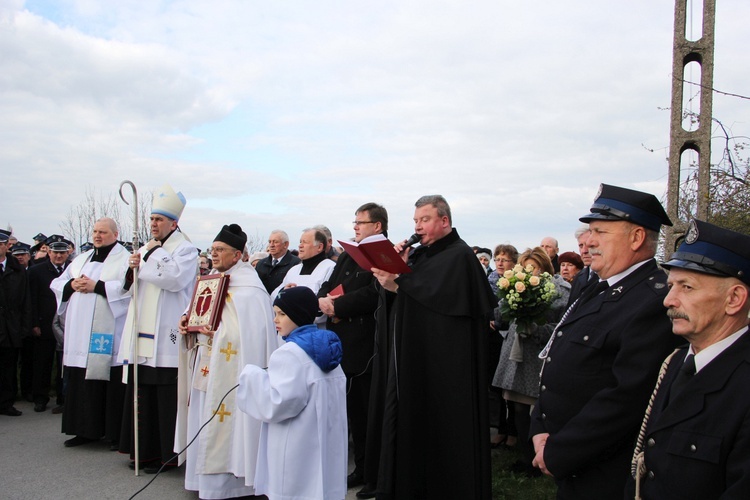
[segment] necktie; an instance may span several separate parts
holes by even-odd
[[[57,266],[57,270],[58,276],[62,274],[63,270],[64,269],[60,266]]]
[[[279,260],[275,258],[274,258],[272,262],[272,267],[276,267],[278,264]]]
[[[594,297],[598,295],[609,287],[608,282],[606,280],[598,282],[596,285],[591,284],[587,287],[581,297],[580,304],[584,304],[590,300]]]
[[[684,389],[686,385],[692,378],[696,371],[696,367],[693,353],[689,354],[685,360],[670,389],[669,400],[674,400]]]
[[[1,275],[4,271],[4,264],[2,263],[0,263],[0,273]]]

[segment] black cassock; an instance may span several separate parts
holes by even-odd
[[[390,311],[380,315],[379,319],[388,317],[388,328],[378,323],[378,375],[374,380],[371,403],[376,402],[371,412],[383,412],[374,422],[383,421],[377,498],[460,498],[487,499],[491,498],[486,365],[488,345],[487,324],[496,302],[481,265],[471,250],[455,230],[429,247],[417,248],[409,261],[413,271],[398,278],[398,293],[391,297]],[[386,373],[382,356],[390,343]]]

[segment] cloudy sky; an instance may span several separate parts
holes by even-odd
[[[180,226],[199,246],[206,247],[224,223],[238,222],[250,236],[265,239],[273,228],[286,229],[295,243],[302,228],[321,223],[330,226],[336,239],[350,238],[354,208],[372,200],[388,208],[394,242],[412,234],[413,202],[423,194],[442,193],[453,207],[454,224],[467,243],[489,246],[508,241],[523,249],[549,234],[560,238],[562,251],[574,249],[573,232],[602,182],[649,191],[661,197],[666,190],[671,74],[673,2],[509,1],[282,1],[0,0],[0,153],[2,226],[12,225],[18,238],[28,242],[36,232],[59,233],[61,220],[89,191],[111,196],[124,178],[133,181],[143,194],[168,182],[189,200]],[[748,96],[746,19],[750,18],[750,2],[719,2],[716,27],[715,88]],[[749,101],[714,94],[714,114],[737,135],[748,135]]]

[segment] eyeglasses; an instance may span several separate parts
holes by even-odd
[[[514,261],[510,259],[496,258],[493,260],[496,262],[500,262],[506,264],[514,263]]]
[[[232,248],[218,247],[213,247],[209,249],[210,254],[211,253],[221,253],[234,250]]]
[[[357,226],[367,224],[372,224],[377,223],[374,221],[354,221],[352,222],[353,226]]]

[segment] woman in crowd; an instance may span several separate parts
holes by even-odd
[[[518,446],[522,454],[521,460],[513,466],[513,471],[531,476],[539,475],[540,471],[531,465],[535,453],[529,439],[530,412],[539,394],[540,372],[543,361],[537,356],[547,342],[554,328],[564,312],[570,291],[570,284],[557,274],[552,279],[558,293],[546,315],[544,325],[533,324],[520,328],[515,319],[511,321],[506,330],[501,332],[504,337],[499,362],[491,385],[502,389],[505,400],[514,407],[515,424],[519,438]],[[540,247],[525,250],[520,256],[517,262],[525,267],[530,264],[533,268],[532,274],[537,276],[545,272],[554,275],[552,264],[546,252]]]
[[[565,252],[559,255],[560,270],[560,274],[567,282],[571,283],[577,274],[583,269],[584,265],[580,256],[574,252]]]
[[[495,448],[504,444],[508,446],[514,446],[517,440],[517,436],[512,405],[508,405],[502,396],[502,391],[490,384],[489,398],[490,412],[490,427],[497,429],[496,433],[491,435],[491,447]],[[518,250],[511,244],[499,244],[494,250],[495,271],[491,272],[488,278],[491,287],[496,295],[498,291],[497,284],[505,270],[511,269],[516,265],[518,258]],[[494,318],[490,326],[490,344],[488,366],[488,376],[491,383],[500,357],[503,340],[501,333],[508,330],[509,325],[501,320],[499,307],[495,307]]]

